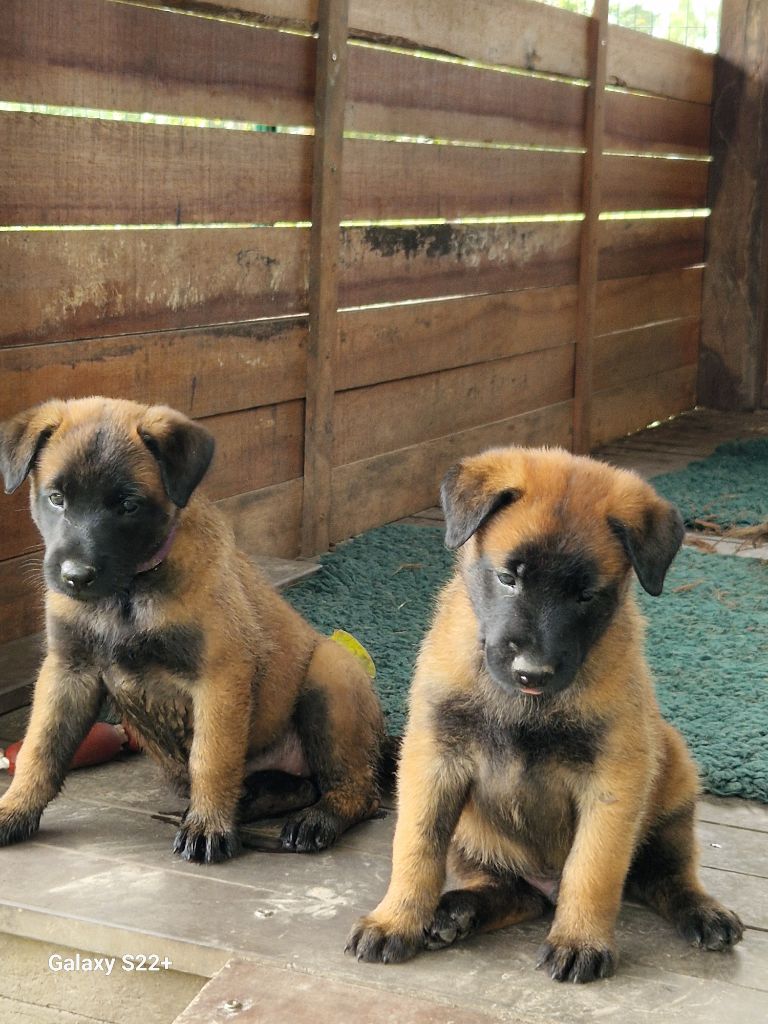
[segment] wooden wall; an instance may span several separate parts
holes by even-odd
[[[430,505],[445,467],[462,454],[507,441],[571,445],[581,228],[583,207],[586,89],[595,61],[588,18],[522,0],[349,0],[350,44],[323,49],[324,17],[347,3],[309,0],[163,0],[5,0],[0,28],[0,93],[6,172],[1,178],[0,420],[44,398],[99,393],[167,403],[204,420],[220,444],[205,490],[231,514],[241,543],[250,551],[295,556],[302,546],[302,502],[312,511],[303,547],[317,548]],[[694,405],[706,219],[678,216],[599,221],[589,433],[595,445]],[[607,31],[604,151],[595,164],[604,211],[679,211],[705,207],[713,58],[683,47],[612,27]],[[39,589],[29,578],[40,545],[20,493],[0,499],[0,629],[3,641],[40,628]],[[330,258],[313,258],[309,223],[321,180],[311,129],[317,122],[334,143],[328,104],[340,100],[345,134],[323,189],[335,189],[339,223],[325,219]],[[309,296],[321,293],[334,312],[332,330],[308,343]],[[111,111],[168,115],[185,123],[110,119]],[[316,90],[317,75],[333,74],[336,98]],[[295,127],[310,133],[255,130],[257,125]]]

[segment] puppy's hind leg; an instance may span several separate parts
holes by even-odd
[[[494,871],[472,863],[461,853],[452,848],[450,858],[454,874],[458,876],[460,887],[445,892],[441,897],[432,922],[425,931],[425,944],[428,949],[440,949],[463,940],[476,933],[491,931],[542,916],[548,905],[547,899],[524,879],[510,872]]]
[[[284,848],[298,852],[312,852],[328,847],[348,828],[375,813],[379,805],[377,774],[384,729],[380,707],[370,680],[353,655],[332,641],[324,639],[317,647],[309,664],[304,688],[298,700],[293,720],[321,798],[305,813],[288,822],[281,835]]]

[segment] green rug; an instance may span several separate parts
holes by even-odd
[[[720,446],[706,459],[694,462],[682,470],[656,476],[652,481],[657,490],[680,508],[687,525],[710,523],[723,527],[755,525],[768,519],[768,439],[729,442]]]
[[[654,599],[640,591],[640,603],[649,620],[647,649],[664,715],[683,732],[696,758],[707,792],[768,801],[768,565],[753,559],[710,555],[684,548],[672,566],[662,598]],[[453,557],[443,546],[441,528],[395,525],[378,528],[343,545],[323,559],[323,571],[286,591],[286,598],[324,634],[340,627],[354,634],[369,651],[377,665],[377,683],[391,733],[401,733],[405,721],[408,685],[419,643],[429,623],[435,594],[451,572]]]

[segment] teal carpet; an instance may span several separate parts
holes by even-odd
[[[652,481],[657,490],[679,507],[688,526],[712,523],[723,528],[755,525],[768,519],[768,439],[761,439],[729,442],[720,446],[706,459],[694,462],[682,470],[653,477]]]
[[[654,599],[639,590],[641,606],[649,621],[647,649],[663,714],[682,731],[699,765],[705,789],[711,793],[756,799],[768,803],[768,565],[752,559],[710,555],[684,548],[672,566],[662,598]],[[323,559],[323,571],[285,592],[285,596],[324,634],[340,627],[354,634],[369,651],[377,666],[377,684],[391,733],[401,733],[405,719],[408,686],[418,646],[429,623],[435,594],[451,572],[452,556],[443,546],[441,528],[394,525],[376,529],[343,545]]]

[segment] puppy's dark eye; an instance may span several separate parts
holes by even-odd
[[[139,502],[131,498],[126,498],[120,503],[119,510],[121,514],[130,515],[134,514],[140,508]]]
[[[48,495],[48,499],[51,504],[52,505],[57,508],[60,509],[64,507],[65,502],[63,494],[57,491],[53,491]]]
[[[578,603],[585,604],[590,602],[594,599],[595,595],[595,591],[590,589],[584,589],[578,593],[577,598]]]
[[[496,576],[501,584],[507,587],[514,588],[517,584],[517,579],[514,574],[506,571],[497,571]]]

